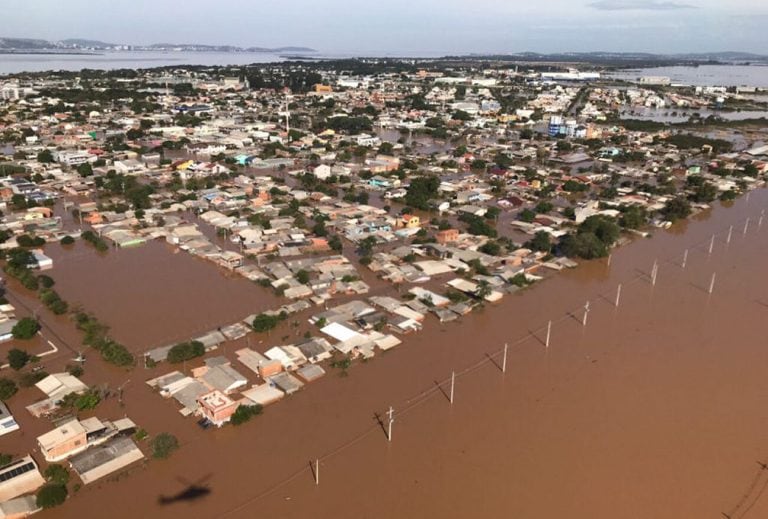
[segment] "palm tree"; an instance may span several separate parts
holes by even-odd
[[[482,280],[478,283],[478,287],[476,292],[477,298],[484,299],[492,293],[491,285],[486,280]]]

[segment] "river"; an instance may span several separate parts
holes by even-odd
[[[669,77],[672,84],[678,84],[696,86],[744,86],[768,88],[768,66],[762,65],[701,65],[697,67],[689,66],[681,66],[659,67],[623,70],[608,74],[609,76],[630,81],[635,81],[644,76],[654,76]]]

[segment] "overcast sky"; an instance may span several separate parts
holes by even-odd
[[[68,38],[95,39],[113,43],[142,44],[165,42],[274,47],[292,45],[312,47],[327,53],[346,53],[359,55],[439,53],[599,51],[694,52],[735,50],[768,53],[768,0],[403,0],[375,1],[341,0],[2,0],[3,21],[0,36],[58,40]]]

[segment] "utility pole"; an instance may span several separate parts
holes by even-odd
[[[733,230],[733,226],[731,225],[729,228],[729,229],[726,241],[727,244],[730,244]]]
[[[681,267],[684,269],[686,268],[687,261],[688,257],[688,250],[687,248],[684,252],[683,259]]]
[[[713,273],[709,287],[708,292],[710,294],[714,293],[713,292],[716,277],[716,273]]]
[[[713,251],[714,243],[715,239],[715,235],[713,234],[710,242],[708,254],[711,255]]]
[[[130,379],[129,379],[118,388],[118,390],[119,404],[122,405],[123,403],[123,398],[122,400],[123,395],[123,391],[124,387],[130,383]]]
[[[588,300],[585,304],[584,308],[584,312],[582,321],[582,325],[586,327],[588,314],[590,310],[590,304]]]
[[[547,332],[545,346],[548,350],[550,344],[551,332],[551,327],[552,323],[551,319],[548,323],[547,328]]]
[[[615,301],[615,306],[618,307],[620,302],[620,298],[621,294],[622,286],[620,283],[617,288],[617,291]]]
[[[454,400],[455,379],[455,371],[452,371],[451,380],[450,394],[450,398],[449,399],[451,404],[453,404]]]
[[[392,406],[390,406],[387,415],[388,413],[388,421],[387,438],[390,443],[392,440],[392,425],[394,421],[394,411]]]
[[[747,218],[745,222],[744,230],[743,231],[743,235],[746,235],[747,233],[750,221],[750,218]]]
[[[506,371],[507,357],[508,349],[508,345],[509,344],[505,343],[503,352],[502,367],[502,372],[505,373]]]
[[[658,269],[658,265],[657,260],[655,260],[652,268],[651,277],[652,286],[655,286],[656,282],[657,275]]]
[[[612,258],[612,254],[609,254],[607,261],[607,266],[610,267],[611,265]]]
[[[315,462],[314,466],[315,470],[314,469],[315,483],[317,485],[319,485],[319,459],[316,459]]]

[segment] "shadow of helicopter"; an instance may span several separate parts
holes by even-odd
[[[206,483],[213,475],[209,474],[192,483],[181,477],[176,478],[185,488],[176,494],[169,496],[158,496],[158,503],[161,505],[170,505],[179,502],[192,502],[203,498],[210,494],[211,490]]]

